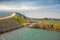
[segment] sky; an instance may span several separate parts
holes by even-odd
[[[34,18],[46,18],[44,17],[51,18],[60,18],[60,0],[0,0],[0,11],[8,10],[11,11],[18,11],[29,17]]]

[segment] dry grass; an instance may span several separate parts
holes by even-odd
[[[53,31],[59,31],[60,33],[60,23],[56,23],[44,22],[37,22],[36,24],[31,27],[34,28],[38,28],[45,29]]]
[[[21,24],[25,24],[27,21],[26,20],[21,18],[18,16],[14,16],[15,19]]]

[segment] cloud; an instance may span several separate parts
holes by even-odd
[[[59,8],[60,8],[60,4],[53,5],[49,5],[45,6],[47,5],[42,6],[38,5],[37,7],[34,3],[29,2],[25,3],[26,2],[22,3],[22,2],[17,4],[16,2],[16,5],[14,1],[14,3],[12,2],[8,3],[10,2],[6,3],[1,3],[0,6],[0,10],[24,10],[22,11],[27,10],[32,10],[45,9],[51,9],[56,8],[54,9]]]
[[[24,2],[34,2],[38,5],[49,5],[56,4],[60,4],[60,0],[0,0],[0,2],[13,2],[17,3]]]
[[[52,0],[50,1],[48,0],[46,1],[42,0],[44,1],[40,0],[42,1],[38,1],[34,0],[36,1],[27,1],[21,2],[23,1],[19,2],[13,2],[15,1],[7,2],[0,2],[0,11],[3,10],[14,10],[18,11],[19,9],[20,13],[22,10],[22,14],[23,12],[26,16],[31,17],[41,18],[44,17],[53,17],[51,18],[58,17],[56,18],[60,17],[60,4],[57,2],[53,0],[52,2]],[[55,4],[55,2],[56,2],[56,3]],[[33,15],[32,16],[32,14],[33,14]]]
[[[29,10],[36,10],[40,8],[41,7],[35,7],[24,5],[17,6],[16,4],[16,6],[8,5],[0,5],[0,10],[24,10],[22,11]]]

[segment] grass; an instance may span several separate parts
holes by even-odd
[[[44,22],[38,22],[37,24],[43,25],[40,27],[48,29],[49,30],[51,30],[60,31],[60,23],[56,23]]]
[[[60,28],[60,23],[55,23],[54,26],[56,28]]]
[[[51,27],[49,26],[53,25],[53,23],[47,22],[39,22],[37,23],[45,27]]]
[[[25,24],[27,21],[26,20],[21,18],[22,17],[16,16],[13,17],[21,24]]]

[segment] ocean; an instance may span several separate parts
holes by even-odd
[[[8,32],[4,34],[0,35],[0,40],[60,40],[60,32],[53,32],[46,30],[39,29],[29,28],[21,28],[10,32]]]

